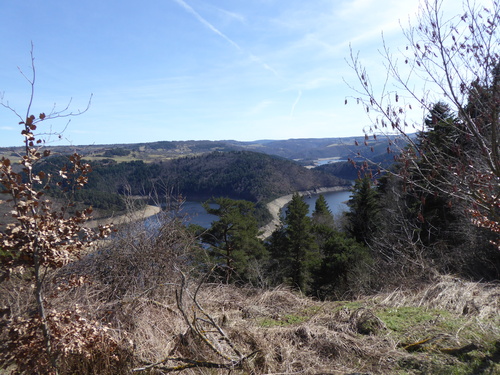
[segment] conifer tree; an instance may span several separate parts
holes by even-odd
[[[364,176],[363,178],[357,180],[353,188],[353,192],[349,201],[348,204],[350,211],[346,214],[348,219],[348,230],[352,237],[356,239],[358,242],[365,243],[369,242],[376,230],[378,213],[379,212],[377,196],[377,191],[372,188],[372,184],[369,176]]]
[[[312,214],[312,228],[314,235],[315,233],[316,241],[320,250],[321,250],[325,243],[332,235],[335,230],[335,224],[333,216],[331,211],[324,196],[321,193],[315,203],[315,208]]]
[[[412,147],[397,150],[401,167],[395,176],[401,179],[407,189],[415,187],[428,190],[429,195],[439,192],[464,205],[472,223],[491,232],[493,244],[500,248],[500,71],[499,67],[500,45],[497,41],[500,34],[500,1],[493,1],[481,6],[472,0],[462,0],[458,6],[459,12],[450,17],[443,10],[444,0],[422,0],[420,10],[415,22],[411,22],[402,30],[408,44],[396,53],[385,44],[382,55],[387,72],[384,85],[373,85],[370,75],[357,54],[351,52],[351,65],[359,80],[355,101],[361,105],[371,119],[371,125],[366,135],[379,139],[386,135],[389,153],[399,146],[393,140],[395,132]],[[438,126],[432,130],[444,130],[446,143],[430,147],[427,143],[419,144],[411,134],[418,129],[426,130],[418,112],[422,109],[435,112],[436,98],[443,98],[458,120],[444,125],[443,119],[435,118]],[[418,171],[422,158],[429,170]],[[448,170],[447,178],[440,178],[442,170]],[[425,178],[425,184],[419,184]]]
[[[298,193],[295,193],[286,210],[286,213],[282,223],[282,227],[276,230],[271,239],[270,247],[273,254],[273,258],[279,262],[282,275],[286,281],[306,292],[308,291],[311,281],[311,273],[313,269],[317,264],[319,260],[319,256],[318,251],[312,231],[312,225],[311,218],[307,216],[309,211],[309,207]]]
[[[346,234],[338,231],[333,231],[331,235],[322,248],[322,260],[321,265],[315,275],[314,289],[321,298],[325,298],[344,297],[366,287],[365,281],[369,276],[368,266],[371,262],[371,258],[368,249],[362,244],[353,238],[349,238]]]
[[[325,225],[330,227],[334,227],[334,220],[333,215],[324,196],[321,193],[315,203],[315,208],[312,214],[313,223]]]
[[[249,267],[250,263],[264,259],[267,253],[262,241],[258,237],[259,229],[257,221],[254,215],[255,206],[252,202],[241,200],[235,200],[224,197],[220,197],[204,203],[204,207],[207,213],[218,216],[219,220],[213,222],[211,226],[202,236],[202,241],[210,245],[210,254],[212,259],[218,263],[224,265],[224,277],[226,282],[233,281],[237,276],[248,282],[251,278]],[[211,206],[212,202],[216,207]]]
[[[416,164],[416,168],[409,168],[410,178],[417,181],[416,186],[405,194],[407,206],[414,211],[412,215],[420,229],[420,239],[426,245],[430,245],[434,242],[445,239],[444,234],[448,230],[451,223],[458,219],[453,212],[455,207],[448,195],[442,193],[443,181],[448,181],[453,178],[449,170],[444,168],[437,170],[434,165],[430,165],[428,158],[421,158]],[[453,114],[448,104],[438,101],[432,108],[425,120],[427,130],[418,134],[418,144],[422,153],[434,153],[438,150],[444,166],[448,159],[458,157],[459,150],[467,147],[467,140],[461,134],[459,121]],[[453,241],[452,237],[446,239]],[[436,190],[435,186],[441,187]]]

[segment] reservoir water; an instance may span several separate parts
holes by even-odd
[[[185,216],[186,223],[196,224],[206,228],[209,228],[212,222],[219,218],[216,216],[207,214],[201,202],[186,201],[182,206],[180,213],[180,215]],[[330,209],[333,215],[337,216],[348,210],[346,203],[349,200],[351,193],[350,191],[337,191],[333,192],[327,192],[322,194],[325,198]],[[314,209],[316,200],[318,199],[318,195],[312,195],[308,197],[304,197],[304,201],[309,205],[310,215]]]
[[[339,215],[348,210],[348,207],[346,203],[350,198],[351,192],[349,191],[337,191],[335,192],[328,192],[321,194],[324,196],[330,210],[334,216]],[[309,205],[309,215],[314,211],[316,201],[320,195],[313,195],[309,197],[304,197],[304,201]]]
[[[194,224],[199,225],[205,228],[209,228],[214,220],[218,220],[218,216],[207,214],[205,210],[202,205],[202,202],[187,201],[182,204],[180,214],[186,217],[186,224]]]

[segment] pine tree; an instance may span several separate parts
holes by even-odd
[[[499,22],[500,2],[494,1],[485,6],[477,6],[470,0],[461,1],[464,10],[450,16],[441,11],[443,1],[423,0],[417,21],[402,32],[408,45],[397,54],[393,54],[392,48],[384,48],[383,57],[387,71],[387,84],[379,87],[371,84],[370,75],[357,53],[352,53],[350,62],[359,80],[359,86],[354,88],[357,93],[356,102],[361,105],[373,122],[366,137],[386,135],[389,142],[388,152],[398,150],[401,167],[396,175],[409,187],[419,183],[421,179],[427,179],[434,191],[440,191],[444,195],[463,205],[473,224],[491,231],[492,241],[500,250],[500,83],[499,44],[495,42],[500,36]],[[431,116],[432,136],[438,136],[439,143],[418,144],[409,130],[422,128],[421,120],[414,113],[415,108],[422,108],[439,115],[434,100],[436,96],[442,97],[458,120],[447,123],[442,116]],[[412,146],[400,150],[397,143],[392,141],[395,133]],[[385,89],[390,85],[400,88],[388,95]],[[422,87],[407,84],[415,80],[427,83]],[[427,170],[419,170],[419,164],[424,159]],[[412,67],[407,75],[403,65]],[[435,90],[426,91],[432,86]]]
[[[307,216],[309,211],[309,207],[298,193],[295,193],[286,210],[286,214],[281,227],[276,230],[271,239],[270,244],[271,250],[273,254],[273,258],[279,262],[280,272],[284,279],[293,285],[305,292],[309,290],[311,279],[311,273],[313,269],[317,264],[319,260],[319,255],[312,230],[312,225],[311,218]]]
[[[407,219],[415,221],[415,225],[419,227],[419,241],[428,246],[436,242],[445,239],[445,232],[449,230],[450,224],[458,219],[453,212],[453,204],[448,195],[442,193],[443,181],[451,181],[450,171],[444,168],[436,170],[435,165],[430,165],[428,158],[421,158],[416,164],[416,168],[409,168],[410,178],[416,183],[405,195],[405,200],[408,207],[412,210],[412,215]],[[445,102],[437,102],[432,108],[425,120],[427,130],[418,134],[418,144],[421,152],[439,154],[443,165],[448,164],[448,159],[458,157],[461,149],[468,147],[461,131],[459,121]],[[448,240],[453,240],[452,235]]]
[[[344,233],[338,231],[334,231],[323,247],[322,252],[323,256],[321,265],[315,275],[314,289],[321,298],[344,297],[348,294],[352,294],[362,289],[367,287],[365,280],[369,278],[369,273],[368,266],[371,262],[371,258],[368,250],[364,245],[349,237]]]
[[[334,226],[334,220],[333,215],[330,209],[324,196],[321,193],[315,203],[315,208],[312,214],[312,219],[315,224],[320,224],[332,227]]]
[[[317,199],[315,204],[315,208],[312,214],[312,229],[314,234],[316,238],[316,242],[320,250],[321,250],[327,240],[331,237],[335,230],[335,224],[334,219],[332,213],[329,208],[326,200],[323,195],[319,195],[318,199]]]
[[[219,216],[219,220],[213,222],[211,226],[202,236],[203,242],[210,245],[209,253],[214,261],[224,265],[224,277],[226,282],[234,281],[237,276],[245,281],[250,281],[251,277],[249,267],[252,262],[259,261],[266,258],[267,253],[262,241],[258,239],[259,227],[256,219],[254,216],[255,205],[251,202],[242,200],[234,200],[224,197],[220,197],[203,204],[208,214]],[[212,207],[211,204],[215,204],[218,207]]]
[[[372,188],[372,184],[369,176],[364,176],[363,178],[357,180],[353,188],[353,192],[349,201],[348,204],[350,211],[346,214],[348,219],[348,232],[359,242],[364,243],[368,243],[372,238],[377,226],[378,215],[379,209],[377,195],[377,191]]]

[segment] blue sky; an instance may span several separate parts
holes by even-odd
[[[88,0],[83,1],[53,0],[3,1],[0,10],[0,90],[3,100],[19,112],[24,113],[31,89],[17,68],[30,75],[30,42],[34,45],[36,80],[33,113],[48,112],[53,108],[62,109],[71,101],[69,108],[74,112],[85,108],[92,94],[92,104],[85,114],[72,118],[60,144],[100,144],[150,142],[164,140],[236,139],[241,140],[335,137],[362,135],[368,120],[359,106],[343,104],[345,97],[354,94],[343,80],[356,83],[353,73],[346,63],[350,43],[369,66],[380,64],[381,31],[389,43],[396,48],[404,46],[398,20],[405,21],[418,10],[418,0],[151,0],[144,1]],[[20,145],[21,139],[17,117],[0,107],[0,146]],[[59,131],[67,125],[68,118],[45,124],[43,131]]]

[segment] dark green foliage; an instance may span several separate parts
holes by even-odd
[[[421,155],[410,163],[401,163],[395,166],[396,176],[388,176],[381,178],[377,189],[380,213],[377,220],[378,232],[370,243],[378,259],[381,269],[396,268],[401,275],[419,277],[428,275],[431,268],[441,273],[452,273],[480,279],[498,278],[500,274],[500,254],[489,242],[495,237],[485,229],[474,226],[471,220],[467,203],[459,198],[461,186],[460,175],[471,172],[467,160],[477,154],[478,149],[465,134],[460,121],[445,103],[438,102],[432,108],[425,121],[428,130],[418,134],[415,145],[405,150]],[[471,184],[476,183],[480,178],[471,176]],[[471,186],[469,191],[476,195],[475,188]]]
[[[197,157],[176,159],[163,164],[163,172],[171,181],[176,183],[175,187],[190,199],[206,199],[212,196],[225,196],[235,199],[242,199],[254,202],[269,201],[277,197],[297,191],[313,189],[322,186],[333,186],[346,184],[346,182],[334,177],[321,173],[313,172],[291,161],[258,153],[246,152],[217,152]]]
[[[420,145],[423,149],[430,148],[436,146],[442,149],[446,148],[450,145],[460,140],[460,135],[459,130],[457,127],[457,119],[452,112],[449,106],[443,102],[438,102],[433,107],[424,121],[428,131],[419,133],[418,138]]]
[[[45,171],[52,174],[51,185],[60,187],[60,189],[51,189],[46,192],[54,198],[61,198],[87,206],[91,206],[104,214],[111,214],[118,211],[124,211],[126,207],[123,197],[113,188],[114,182],[110,184],[110,180],[117,176],[102,175],[100,167],[96,167],[88,174],[92,177],[84,187],[77,189],[72,188],[75,182],[68,178],[62,179],[57,171],[64,168],[69,169],[70,162],[66,156],[55,156],[46,159],[33,167],[36,174],[41,171]],[[111,165],[119,165],[113,161],[103,161],[101,165],[109,163]]]
[[[287,207],[285,216],[282,225],[271,237],[269,245],[273,258],[276,262],[276,271],[282,280],[299,289],[305,292],[309,292],[312,279],[312,271],[318,264],[320,260],[319,253],[312,230],[312,223],[311,218],[307,216],[309,208],[300,195],[295,193],[291,201]]]
[[[314,274],[313,293],[321,298],[337,298],[346,297],[347,294],[352,294],[368,288],[367,282],[370,272],[367,266],[372,262],[367,248],[363,244],[358,242],[354,239],[348,237],[346,233],[339,232],[335,227],[334,219],[324,197],[320,195],[317,200],[315,206],[312,216],[312,230],[314,234],[317,245],[320,251],[321,265],[315,270]]]
[[[418,216],[416,223],[419,229],[419,241],[426,246],[427,256],[434,260],[440,270],[446,272],[464,273],[481,277],[489,277],[500,274],[500,257],[487,240],[495,238],[487,231],[473,226],[463,201],[456,198],[455,194],[448,192],[450,181],[457,192],[460,188],[455,176],[464,172],[470,168],[468,158],[479,158],[480,145],[476,144],[470,137],[465,136],[463,125],[459,117],[455,116],[447,104],[439,102],[434,105],[426,119],[427,131],[418,135],[419,145],[422,152],[439,156],[442,166],[454,163],[454,168],[437,168],[426,158],[421,158],[417,164],[417,168],[410,169],[411,177],[416,183],[405,197],[408,205]],[[471,116],[480,116],[479,108],[473,99],[466,108],[471,112]],[[480,99],[483,104],[488,99],[484,97]],[[482,177],[478,175],[473,177],[479,181]],[[471,186],[469,190],[474,191],[477,187]],[[487,91],[482,90],[482,94],[487,95]]]
[[[372,259],[368,250],[363,244],[336,229],[333,217],[326,201],[322,195],[318,198],[311,218],[307,216],[308,206],[299,195],[295,194],[287,208],[282,226],[273,233],[268,243],[272,256],[270,271],[275,278],[274,283],[284,282],[297,287],[308,294],[317,296],[323,299],[339,298],[365,291],[370,288],[370,266]]]
[[[354,180],[358,178],[358,169],[351,163],[346,161],[344,162],[338,162],[321,165],[313,169],[333,175],[337,177],[346,179],[350,180]]]
[[[364,243],[369,242],[375,233],[378,222],[379,203],[377,197],[377,191],[373,189],[370,177],[366,176],[357,180],[353,188],[351,197],[348,203],[350,210],[346,215],[348,219],[348,230],[352,237],[356,239],[359,242]]]
[[[344,298],[349,294],[368,288],[369,272],[368,268],[372,261],[368,249],[362,244],[338,231],[333,231],[331,235],[322,248],[322,262],[320,267],[315,276],[314,289],[319,297],[324,298]]]
[[[210,228],[202,233],[201,238],[204,243],[209,245],[208,252],[210,259],[222,269],[225,282],[240,280],[247,282],[256,280],[256,275],[252,272],[268,255],[262,241],[258,239],[259,226],[254,216],[255,207],[252,202],[221,197],[209,201],[204,204],[207,213],[218,216],[219,220],[213,222]]]
[[[312,214],[312,230],[315,236],[316,242],[319,248],[322,249],[325,243],[333,233],[335,230],[335,224],[333,216],[323,195],[319,195],[318,199],[317,199],[315,204],[315,208]]]
[[[324,195],[320,194],[318,198],[315,203],[315,208],[312,214],[312,218],[314,225],[322,225],[334,228],[334,219],[331,211],[329,208]]]
[[[112,213],[113,212],[124,211],[126,207],[123,197],[115,193],[111,193],[103,191],[82,189],[75,192],[75,199],[77,202],[81,202],[86,205],[89,205],[93,208]]]
[[[74,198],[101,210],[116,211],[125,210],[125,205],[120,196],[127,195],[136,195],[160,197],[169,196],[173,193],[183,195],[188,200],[201,201],[216,197],[224,196],[238,200],[247,200],[256,203],[256,216],[261,226],[271,219],[264,204],[279,196],[302,190],[311,190],[318,187],[341,186],[348,186],[348,182],[332,176],[305,168],[292,161],[263,154],[246,152],[216,152],[200,156],[180,158],[159,163],[145,163],[141,161],[135,161],[119,163],[111,159],[105,159],[93,162],[93,169],[88,183]],[[68,162],[65,156],[50,157],[40,168],[55,172]],[[56,176],[52,183],[64,182]]]

